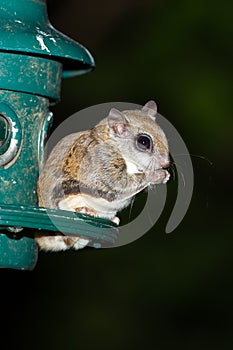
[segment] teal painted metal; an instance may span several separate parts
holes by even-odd
[[[16,127],[13,121],[14,127],[19,135],[15,135],[16,144],[14,152],[10,152],[11,157],[6,157],[6,152],[0,156],[0,163],[5,164],[0,167],[0,202],[13,205],[37,205],[36,185],[39,169],[38,146],[38,139],[42,131],[44,122],[47,118],[49,111],[48,112],[49,103],[48,99],[40,96],[24,93],[5,90],[0,90],[0,108],[4,105],[4,109],[0,110],[0,115],[4,116],[8,121],[12,117],[6,112],[6,108],[12,111],[17,119],[17,123],[20,127]],[[4,158],[7,158],[7,162],[4,162]]]
[[[8,90],[18,92],[23,92],[35,95],[43,96],[56,101],[60,96],[60,89],[62,69],[62,64],[53,60],[19,54],[0,52],[0,69],[1,73],[0,80],[0,89]]]
[[[49,102],[48,98],[30,93],[20,92],[9,90],[3,90],[1,85],[0,96],[0,116],[8,121],[13,148],[0,155],[0,186],[0,202],[6,204],[10,207],[13,205],[23,206],[21,205],[35,206],[37,203],[36,188],[36,184],[38,176],[39,166],[38,138],[40,138],[45,122],[50,114],[49,109]],[[38,248],[34,240],[26,235],[19,238],[16,236],[7,237],[1,229],[0,242],[0,266],[5,267],[23,269],[33,269],[36,262],[37,252]],[[32,70],[30,70],[29,78],[24,74],[25,90],[31,90],[31,83],[27,84],[27,80],[33,79],[32,74]],[[60,63],[54,62],[52,71],[59,70]],[[45,76],[41,81],[42,88],[49,76]],[[38,74],[38,66],[34,71],[34,81]],[[58,80],[55,85],[60,84],[60,80],[61,74],[56,74]],[[41,58],[31,57],[33,63],[36,59],[41,60]],[[11,65],[4,72],[10,71]],[[15,57],[16,62],[23,63]],[[35,84],[35,90],[39,87]],[[50,69],[47,74],[51,73]]]
[[[95,66],[93,58],[87,49],[57,30],[50,24],[47,13],[46,0],[0,0],[0,21],[1,25],[0,38],[0,49],[9,52],[26,53],[30,55],[50,58],[63,64],[63,77],[77,76],[89,72]]]
[[[40,167],[43,161],[44,144],[48,129],[52,121],[52,115],[49,111],[49,104],[59,99],[60,93],[61,78],[79,75],[87,72],[94,67],[94,62],[92,57],[86,49],[53,28],[48,19],[45,0],[0,0],[0,69],[1,73],[0,78],[0,267],[4,267],[31,270],[36,265],[38,249],[33,237],[35,229],[66,232],[71,235],[78,235],[89,238],[93,247],[99,247],[109,245],[115,241],[118,232],[116,227],[107,221],[99,219],[98,220],[78,214],[41,208],[37,207],[36,185]]]
[[[112,222],[100,218],[96,218],[86,215],[62,210],[58,210],[45,208],[33,207],[8,205],[0,204],[0,224],[6,231],[10,232],[19,231],[14,235],[19,238],[22,227],[27,228],[33,228],[39,230],[43,230],[57,232],[59,230],[71,236],[77,235],[77,226],[80,233],[84,233],[83,237],[90,239],[89,246],[97,248],[110,246],[114,244],[118,235],[117,226]],[[25,230],[21,232],[23,234],[28,230]],[[82,234],[80,234],[81,238]]]
[[[35,267],[37,260],[38,255],[35,247],[35,243],[33,238],[23,239],[13,235],[8,232],[8,237],[6,234],[2,234],[0,238],[0,266],[6,268],[18,269],[23,270],[31,270]]]

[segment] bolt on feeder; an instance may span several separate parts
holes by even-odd
[[[50,103],[54,103],[59,99],[60,93],[61,79],[80,75],[91,71],[94,66],[94,61],[90,53],[82,46],[53,28],[48,20],[46,0],[0,0],[0,267],[29,270],[33,269],[37,261],[38,248],[33,236],[36,229],[44,231],[60,231],[72,235],[79,235],[90,240],[92,247],[109,246],[115,242],[118,232],[113,223],[103,219],[98,219],[67,211],[39,208],[37,204],[36,185],[38,179],[39,167],[43,158],[44,145],[48,130],[52,122],[52,114],[49,110]]]

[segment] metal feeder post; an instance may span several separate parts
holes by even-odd
[[[115,239],[115,227],[104,220],[97,220],[69,212],[43,209],[37,207],[36,185],[39,171],[39,166],[42,160],[44,143],[53,116],[49,110],[49,105],[59,99],[60,93],[61,78],[71,77],[86,73],[94,68],[94,61],[91,55],[85,48],[53,28],[48,20],[46,0],[0,0],[0,233],[0,267],[31,270],[36,265],[38,248],[33,238],[34,229],[57,231],[57,227],[71,234],[84,233],[83,237],[93,237],[93,247],[101,247],[101,242]],[[103,228],[109,230],[102,235]]]

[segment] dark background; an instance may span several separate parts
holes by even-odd
[[[164,231],[173,203],[173,198],[154,228],[139,240],[126,246],[113,249],[94,250],[89,248],[79,252],[69,252],[57,254],[40,254],[38,263],[33,273],[1,269],[1,319],[4,324],[1,333],[7,337],[6,348],[31,349],[128,349],[143,348],[191,350],[196,349],[233,349],[233,235],[230,214],[232,179],[231,149],[232,129],[232,100],[231,96],[232,70],[232,4],[229,0],[224,2],[195,0],[161,1],[147,1],[119,0],[114,2],[106,1],[48,0],[50,18],[53,25],[88,48],[96,59],[96,69],[90,74],[63,81],[61,102],[52,108],[55,115],[55,126],[76,111],[89,106],[105,102],[119,101],[143,104],[149,99],[155,99],[159,106],[159,110],[176,128],[182,136],[191,154],[195,173],[195,185],[192,201],[187,214],[181,224],[173,233],[166,235]]]

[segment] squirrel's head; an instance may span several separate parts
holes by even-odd
[[[110,142],[116,146],[127,163],[136,168],[139,172],[152,171],[163,168],[167,168],[169,165],[169,151],[167,139],[162,129],[156,122],[157,106],[154,101],[149,101],[141,109],[133,110],[120,111],[114,108],[110,110],[109,114],[105,120],[107,122],[109,129]]]

